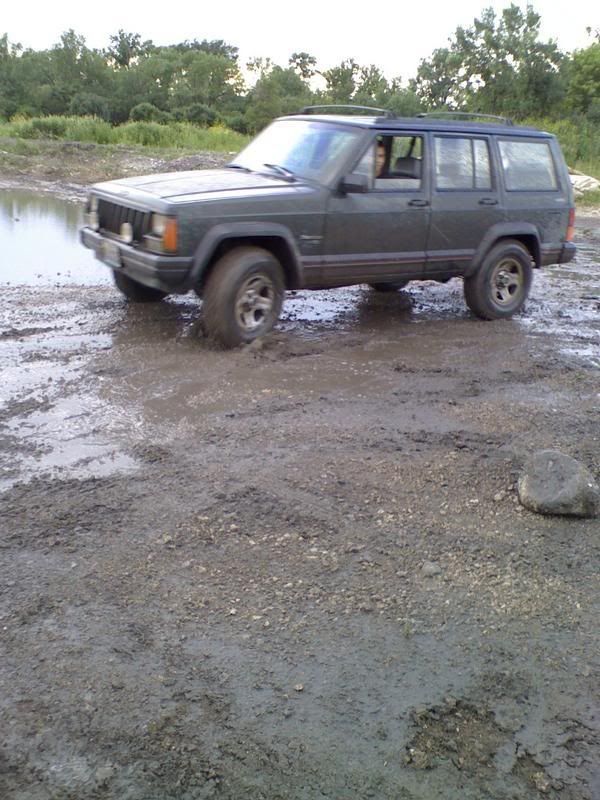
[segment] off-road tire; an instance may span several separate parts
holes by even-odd
[[[269,251],[253,246],[239,246],[223,256],[214,266],[203,289],[203,308],[204,328],[208,337],[225,348],[232,348],[252,341],[268,333],[273,327],[280,315],[285,291],[284,273],[278,260]]]
[[[395,292],[405,288],[409,282],[408,278],[391,282],[378,282],[369,284],[370,288],[378,292],[386,293]]]
[[[120,272],[113,271],[113,277],[115,285],[119,290],[129,301],[137,303],[158,302],[165,298],[168,293],[154,288],[143,285]]]
[[[489,251],[476,273],[464,279],[464,294],[467,305],[475,315],[485,320],[509,318],[521,309],[527,298],[531,287],[533,269],[531,255],[519,241],[507,239],[498,243]]]

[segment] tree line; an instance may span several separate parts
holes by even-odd
[[[96,116],[114,124],[130,120],[187,121],[209,126],[219,122],[243,133],[256,132],[274,117],[308,105],[326,103],[352,103],[386,108],[399,115],[411,116],[422,111],[441,109],[498,114],[520,119],[539,116],[560,118],[570,115],[582,115],[593,122],[600,122],[600,31],[589,30],[590,46],[569,54],[561,51],[555,42],[540,40],[540,16],[531,5],[524,10],[513,4],[498,13],[487,7],[470,27],[458,26],[446,45],[421,61],[415,77],[405,82],[398,78],[388,79],[377,65],[362,65],[350,58],[329,69],[320,70],[315,58],[306,52],[294,52],[286,65],[275,64],[269,58],[256,58],[242,68],[238,48],[221,40],[192,40],[161,47],[135,33],[120,30],[111,36],[106,49],[89,49],[84,37],[69,29],[51,49],[35,51],[9,41],[7,32],[0,39],[0,117],[55,115]]]

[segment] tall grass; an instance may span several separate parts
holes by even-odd
[[[99,144],[118,144],[147,146],[161,148],[176,148],[213,151],[238,151],[249,141],[247,137],[221,126],[205,128],[184,122],[161,124],[154,122],[129,122],[115,127],[95,117],[77,117],[51,116],[27,119],[23,118],[15,118],[9,122],[0,123],[0,136],[13,137],[21,139],[49,139],[82,142],[93,142]]]

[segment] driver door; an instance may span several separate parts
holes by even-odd
[[[430,191],[427,164],[426,139],[423,133],[403,132],[381,132],[375,135],[352,172],[368,176],[368,190],[363,193],[337,193],[331,196],[328,209],[323,252],[323,286],[330,286],[391,281],[409,276],[416,277],[425,271],[426,245],[430,222]],[[385,145],[386,158],[382,172],[376,176],[376,148]]]

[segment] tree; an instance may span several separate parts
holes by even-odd
[[[293,53],[288,62],[292,69],[305,81],[309,81],[316,73],[316,58],[303,51]]]
[[[13,44],[8,41],[8,35],[5,33],[0,39],[0,117],[10,117],[17,109],[19,105],[20,95],[20,89],[18,75],[18,56],[22,49],[21,45],[17,44]]]
[[[142,42],[140,34],[134,33],[127,33],[122,28],[117,33],[109,37],[110,45],[105,54],[112,63],[118,68],[128,68],[140,58],[149,54],[154,48],[153,42],[149,40]]]
[[[274,118],[281,115],[295,111],[311,102],[312,94],[306,83],[291,67],[285,68],[275,65],[270,70],[263,73],[249,94],[246,115],[247,124],[251,131],[258,131]]]
[[[593,106],[600,103],[600,41],[585,49],[577,51],[573,55],[570,67],[570,80],[567,93],[567,97],[570,105],[574,110],[586,113]]]
[[[475,19],[472,27],[458,27],[448,47],[434,51],[432,58],[421,61],[415,83],[415,90],[428,106],[445,105],[452,108],[493,113],[505,113],[521,116],[547,113],[549,108],[555,108],[564,95],[565,86],[563,70],[564,56],[553,41],[543,42],[539,41],[540,17],[529,4],[524,12],[516,4],[511,4],[497,17],[492,7],[484,9],[480,19]]]
[[[76,116],[93,116],[98,117],[106,121],[110,120],[111,115],[109,102],[107,98],[97,95],[85,92],[81,92],[73,96],[69,104],[68,110],[69,114]]]
[[[216,56],[220,56],[225,58],[232,62],[237,63],[238,59],[238,48],[228,44],[222,40],[205,40],[199,41],[195,39],[191,41],[187,40],[183,42],[170,47],[180,52],[187,52],[191,51],[202,52]]]
[[[343,60],[339,66],[337,66],[320,73],[326,82],[326,89],[325,93],[328,99],[333,103],[347,104],[352,102],[357,86],[357,76],[360,70],[359,66],[353,59]]]

